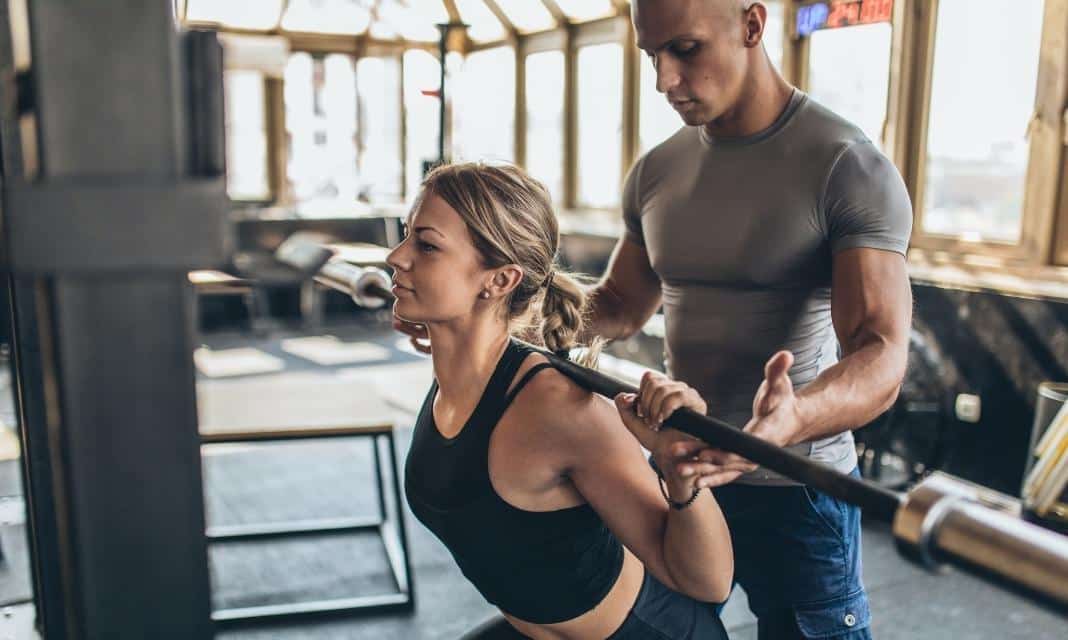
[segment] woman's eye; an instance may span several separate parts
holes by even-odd
[[[424,252],[429,253],[437,249],[437,247],[431,244],[421,240],[417,240],[417,246],[420,250]]]

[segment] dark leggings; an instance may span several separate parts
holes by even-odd
[[[727,640],[727,633],[713,605],[700,602],[669,589],[647,572],[637,599],[621,626],[606,640]],[[512,640],[526,637],[513,628],[503,617],[497,616],[464,635],[460,640]]]

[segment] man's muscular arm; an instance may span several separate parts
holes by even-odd
[[[832,319],[845,357],[797,393],[797,425],[787,444],[816,440],[865,425],[892,406],[897,397],[906,367],[912,310],[912,298],[904,256],[894,252],[859,248],[842,251],[834,259],[832,287]]]
[[[653,270],[645,247],[626,237],[619,240],[610,258],[606,274],[599,283],[588,292],[590,299],[590,312],[587,325],[578,341],[588,345],[596,335],[611,340],[626,338],[636,334],[661,305],[661,287],[659,278]]]

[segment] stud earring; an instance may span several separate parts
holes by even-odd
[[[479,297],[483,299],[487,299],[490,297],[490,293],[486,290],[484,290],[480,292]]]

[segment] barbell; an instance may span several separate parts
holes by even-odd
[[[1060,614],[1068,614],[1068,538],[1021,519],[1019,500],[938,471],[928,476],[904,494],[837,471],[751,435],[718,418],[683,408],[673,413],[664,424],[702,440],[713,447],[733,452],[759,465],[861,508],[867,519],[890,524],[898,549],[904,556],[932,570],[950,563],[1008,589],[1019,591]],[[329,249],[297,234],[279,247],[274,256],[278,261],[313,277],[318,283],[349,295],[361,306],[377,309],[392,299],[389,275],[375,267],[362,267],[331,258]],[[637,393],[637,388],[536,346],[529,345],[550,360],[554,367],[584,388],[611,399],[620,393]]]

